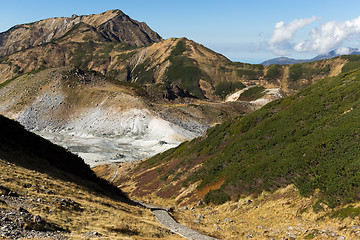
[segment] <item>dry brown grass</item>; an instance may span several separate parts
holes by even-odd
[[[35,171],[26,169],[7,162],[0,159],[0,184],[18,193],[30,204],[27,210],[31,213],[42,216],[46,221],[50,222],[70,231],[69,237],[72,239],[83,239],[86,233],[92,231],[96,231],[102,235],[102,239],[179,239],[158,223],[150,211],[133,206],[90,192],[85,188],[70,182],[66,182]],[[65,207],[58,203],[57,199],[70,199],[80,204],[80,208],[69,207]],[[15,208],[16,206],[9,205],[8,208]],[[2,205],[0,207],[7,207]]]
[[[237,202],[231,202],[218,206],[209,206],[209,209],[204,206],[198,207],[194,205],[194,211],[182,209],[175,214],[176,219],[181,223],[199,231],[223,239],[246,239],[247,236],[252,235],[254,239],[284,239],[289,236],[289,232],[297,232],[297,239],[303,239],[311,233],[315,229],[320,232],[328,229],[339,234],[332,237],[319,234],[310,239],[336,239],[340,236],[344,236],[347,239],[359,239],[360,237],[351,227],[360,224],[358,220],[348,218],[341,221],[341,220],[328,217],[329,213],[335,210],[327,209],[318,213],[314,212],[312,207],[317,199],[316,197],[306,198],[302,197],[294,186],[291,185],[286,188],[278,190],[274,193],[264,193],[256,198],[247,197]],[[198,223],[193,222],[197,219],[199,214],[206,216]],[[233,221],[227,221],[226,218],[231,218]],[[247,204],[247,200],[253,201]],[[217,226],[222,230],[216,229]]]
[[[306,198],[300,195],[296,187],[292,185],[285,188],[280,189],[275,192],[264,192],[256,197],[249,196],[238,201],[232,201],[222,205],[218,206],[211,205],[207,206],[204,205],[197,207],[197,202],[186,202],[189,196],[196,197],[199,193],[196,188],[197,184],[181,189],[178,194],[167,198],[162,198],[157,189],[156,189],[144,195],[137,195],[136,184],[133,174],[129,177],[130,171],[126,171],[121,174],[123,181],[120,188],[125,192],[129,193],[132,198],[146,202],[149,201],[152,205],[161,206],[169,208],[173,206],[177,209],[174,213],[174,217],[182,224],[192,228],[204,234],[213,236],[222,239],[246,239],[247,236],[253,236],[253,239],[280,239],[290,237],[292,232],[296,232],[296,239],[336,239],[340,236],[344,236],[347,239],[360,239],[360,231],[351,227],[360,225],[358,219],[348,218],[341,220],[329,217],[332,213],[339,209],[330,209],[325,206],[325,211],[321,211],[316,214],[313,210],[313,206],[318,200],[317,192],[312,198]],[[199,215],[204,215],[204,218],[199,223],[195,223]],[[175,182],[166,185],[166,188],[173,189]],[[354,208],[359,207],[360,203],[352,205]],[[208,185],[211,189],[216,188],[216,185],[212,186]],[[234,221],[226,221],[225,218],[230,218]],[[188,210],[184,210],[183,206],[187,206]],[[127,173],[128,177],[124,177]],[[330,236],[335,233],[336,235]]]
[[[133,196],[133,197],[143,201],[149,201],[154,205],[167,207],[176,206],[176,210],[173,215],[178,222],[196,230],[204,234],[216,237],[220,239],[246,239],[251,235],[255,239],[285,239],[290,236],[292,232],[296,232],[296,239],[336,239],[340,236],[344,236],[347,239],[360,239],[360,232],[351,227],[359,225],[359,219],[347,218],[343,220],[328,217],[338,209],[329,209],[325,207],[325,211],[321,211],[316,214],[313,210],[313,206],[317,200],[317,196],[309,198],[302,197],[295,186],[291,185],[273,193],[265,192],[256,198],[252,197],[243,198],[236,202],[232,201],[219,206],[210,205],[208,206],[202,205],[198,207],[195,202],[187,205],[188,210],[184,210],[182,206],[177,205],[178,199],[174,198],[163,199],[158,196],[155,192],[141,197]],[[199,215],[204,215],[199,224],[195,222]],[[359,203],[354,205],[354,207],[360,207]],[[318,233],[311,238],[313,232]],[[224,220],[231,217],[232,221]],[[127,193],[127,188],[122,189]],[[334,232],[338,235],[331,236]],[[327,233],[322,235],[322,231]],[[247,203],[248,199],[252,202]],[[193,211],[189,209],[193,207]]]

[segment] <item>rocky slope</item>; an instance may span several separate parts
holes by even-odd
[[[0,115],[0,171],[0,239],[80,239],[98,237],[116,239],[124,239],[140,237],[145,237],[149,239],[177,239],[167,230],[157,224],[155,219],[149,211],[135,206],[120,190],[101,179],[97,178],[91,170],[80,158],[57,146],[27,131],[19,124]]]
[[[0,89],[0,97],[1,101],[0,110],[2,114],[17,120],[28,129],[38,133],[56,143],[66,147],[71,151],[80,155],[92,166],[104,162],[118,162],[139,160],[176,146],[183,141],[191,139],[202,134],[208,127],[229,117],[242,112],[250,112],[254,106],[239,102],[227,103],[221,103],[173,104],[167,101],[154,101],[151,96],[147,95],[145,90],[136,85],[132,86],[113,81],[98,73],[69,68],[50,69],[22,75],[4,87]]]
[[[155,42],[160,41],[161,37],[157,33],[153,31],[143,22],[139,22],[130,18],[119,10],[112,10],[96,15],[80,16],[74,15],[70,17],[51,18],[27,24],[16,25],[7,31],[0,34],[0,56],[4,56],[33,47],[51,42],[55,39],[61,38],[72,30],[80,25],[86,26],[90,30],[97,34],[104,41],[125,43],[129,45],[138,46]]]

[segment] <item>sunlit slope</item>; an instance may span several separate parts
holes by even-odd
[[[132,192],[141,195],[171,183],[176,191],[171,191],[165,187],[159,190],[158,196],[170,197],[185,191],[185,187],[195,183],[199,183],[194,195],[187,194],[187,198],[191,199],[204,197],[206,202],[220,203],[250,194],[257,194],[265,190],[274,190],[294,183],[302,195],[312,195],[315,191],[319,191],[321,200],[330,206],[359,200],[360,164],[359,136],[360,132],[360,94],[358,90],[360,86],[360,69],[334,77],[323,79],[293,96],[272,102],[261,109],[244,117],[235,118],[208,130],[207,136],[182,144],[178,148],[169,150],[146,161],[136,170],[137,177],[133,178],[140,188]]]
[[[184,38],[178,39],[173,38],[143,46],[130,46],[121,42],[108,42],[93,36],[92,31],[87,31],[88,27],[80,24],[77,28],[72,29],[66,36],[49,43],[37,46],[5,56],[0,58],[0,88],[7,84],[14,78],[22,74],[38,70],[68,66],[96,71],[119,82],[131,82],[144,88],[147,93],[152,96],[154,100],[159,99],[179,100],[185,98],[193,98],[215,100],[224,100],[228,94],[233,93],[246,87],[255,85],[270,89],[279,88],[286,94],[292,94],[308,86],[322,78],[336,75],[359,66],[359,59],[355,56],[348,56],[308,63],[289,65],[275,65],[265,66],[258,64],[250,64],[231,61],[225,57],[193,41]]]

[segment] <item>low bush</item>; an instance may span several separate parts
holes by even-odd
[[[314,195],[315,190],[319,191],[319,201],[331,207],[359,201],[360,183],[360,148],[360,91],[360,69],[340,76],[320,80],[311,86],[290,97],[273,101],[262,108],[244,117],[235,118],[208,130],[206,138],[196,139],[185,145],[181,145],[182,151],[170,151],[160,156],[168,161],[190,158],[194,161],[201,161],[203,166],[186,178],[185,183],[200,182],[199,188],[215,183],[217,179],[226,178],[224,183],[218,191],[209,193],[205,200],[216,199],[224,192],[230,196],[235,197],[242,195],[257,194],[265,190],[272,191],[293,183],[304,197]]]
[[[219,190],[212,190],[207,193],[204,198],[204,202],[208,204],[209,203],[215,204],[218,205],[222,204],[230,200],[230,196],[227,194],[222,190],[218,189]]]
[[[256,86],[248,89],[241,94],[239,100],[244,101],[252,101],[257,99],[263,96],[265,88],[261,86]]]
[[[215,94],[221,98],[223,99],[229,94],[237,90],[240,90],[246,87],[245,85],[240,82],[239,82],[222,81],[218,83],[215,88]]]
[[[273,80],[281,78],[282,74],[281,76],[281,66],[279,65],[271,65],[268,69],[265,75],[265,78],[271,80]]]
[[[170,60],[171,64],[168,69],[167,74],[168,84],[173,83],[178,84],[185,92],[189,92],[193,96],[197,98],[205,98],[200,88],[199,82],[201,78],[204,79],[208,79],[207,75],[202,72],[194,63],[193,59],[187,57],[181,54],[186,50],[186,40],[184,39],[180,39],[168,58]]]

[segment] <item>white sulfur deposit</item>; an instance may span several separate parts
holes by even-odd
[[[36,99],[31,105],[21,111],[16,118],[24,126],[56,144],[63,146],[72,152],[77,154],[83,158],[90,166],[111,162],[115,162],[134,161],[150,157],[156,154],[176,146],[180,143],[198,136],[200,134],[184,129],[184,128],[160,118],[153,113],[146,109],[133,108],[125,110],[103,107],[102,104],[93,108],[85,108],[79,109],[72,115],[65,120],[57,117],[55,113],[60,108],[64,97],[60,94],[52,94],[46,93],[36,98]]]

